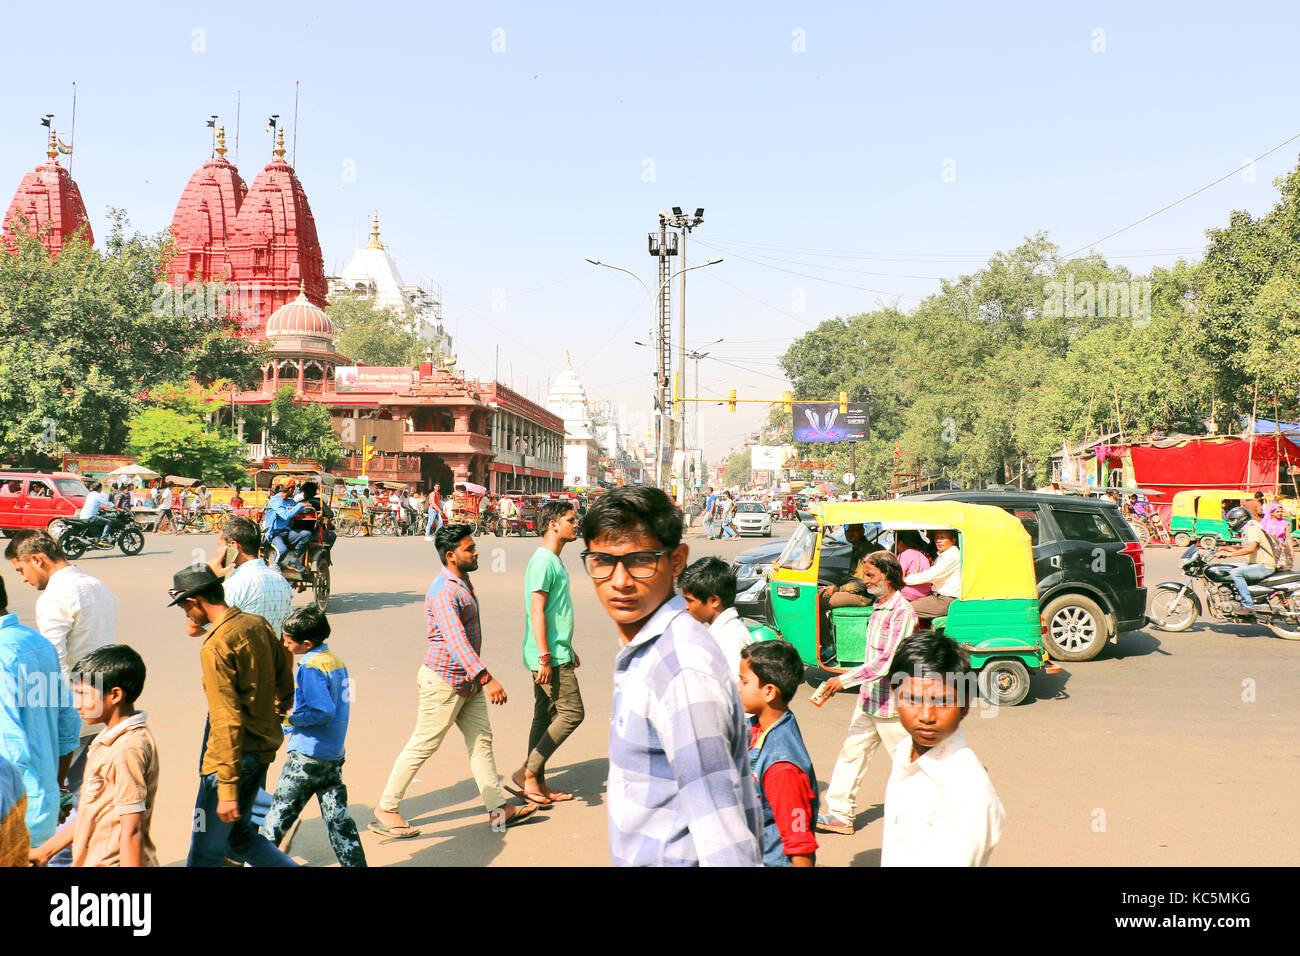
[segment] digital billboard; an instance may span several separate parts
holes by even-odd
[[[792,402],[793,436],[795,442],[827,442],[864,441],[869,439],[869,423],[866,403],[856,402],[847,402],[847,412],[841,412],[839,403],[810,403]]]

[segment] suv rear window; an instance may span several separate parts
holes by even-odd
[[[1079,540],[1092,543],[1105,543],[1120,542],[1120,537],[1099,511],[1074,510],[1066,508],[1053,507],[1053,515],[1064,538],[1070,540]]]
[[[1020,506],[1007,509],[1012,515],[1019,519],[1030,537],[1032,545],[1036,547],[1040,544],[1040,518],[1038,510],[1034,507]]]

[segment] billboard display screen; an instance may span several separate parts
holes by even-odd
[[[793,402],[792,406],[794,442],[824,442],[866,441],[869,437],[868,413],[866,403],[848,402],[846,413],[841,413],[839,403],[809,403]]]
[[[405,392],[412,383],[414,372],[408,367],[353,366],[337,368],[335,374],[335,391],[340,392],[381,392],[388,391]]]

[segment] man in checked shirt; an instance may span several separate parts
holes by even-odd
[[[605,609],[615,623],[622,645],[615,663],[607,800],[612,864],[616,866],[761,866],[760,836],[762,827],[749,759],[750,734],[737,689],[738,674],[730,673],[723,652],[704,626],[687,613],[683,598],[674,594],[674,579],[686,567],[688,548],[682,541],[682,518],[662,489],[626,485],[601,496],[584,517],[582,559]]]
[[[425,610],[428,632],[428,648],[418,675],[419,707],[415,729],[396,761],[368,829],[391,838],[409,838],[420,834],[399,813],[399,804],[416,773],[437,750],[453,723],[461,730],[469,751],[471,770],[495,830],[508,826],[537,810],[535,805],[507,806],[495,762],[487,703],[506,704],[506,691],[487,670],[480,658],[481,636],[478,602],[468,576],[478,568],[478,555],[470,525],[448,523],[435,533],[435,547],[444,567],[427,591]]]

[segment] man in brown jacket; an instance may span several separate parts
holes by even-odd
[[[200,765],[200,785],[195,807],[191,845],[187,862],[188,866],[223,866],[228,856],[255,866],[295,866],[294,862],[261,835],[251,819],[252,803],[266,781],[267,769],[283,740],[282,721],[293,704],[294,684],[291,656],[263,618],[226,605],[221,582],[207,565],[187,568],[174,574],[171,605],[180,605],[187,615],[187,631],[192,636],[204,636],[200,652],[203,681],[209,712]]]

